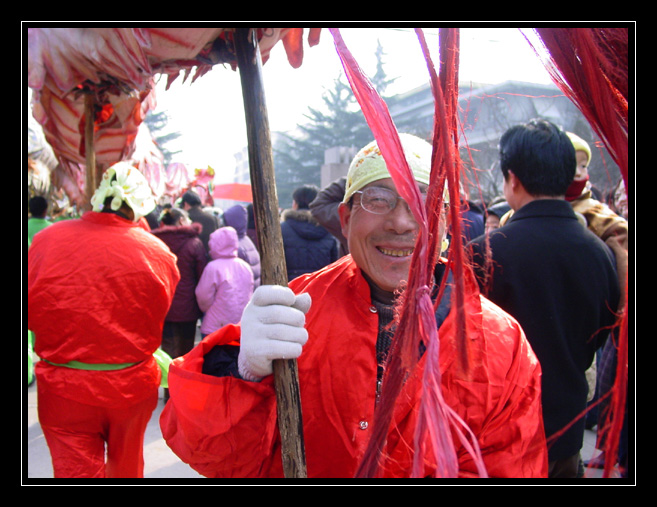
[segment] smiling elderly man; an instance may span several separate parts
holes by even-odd
[[[283,477],[280,440],[276,424],[276,402],[272,373],[272,359],[298,358],[299,377],[308,478],[353,477],[364,454],[371,435],[379,385],[392,333],[388,325],[394,321],[395,292],[407,278],[419,225],[399,196],[375,142],[357,153],[349,170],[344,200],[339,209],[342,226],[351,253],[319,271],[299,277],[286,286],[260,286],[244,312],[240,326],[230,326],[213,333],[185,357],[174,360],[169,373],[171,400],[162,414],[161,425],[167,444],[189,465],[207,477]],[[467,328],[476,344],[474,361],[479,365],[465,379],[455,367],[456,312],[440,311],[439,325],[443,397],[476,435],[489,477],[544,477],[548,471],[540,402],[540,367],[517,322],[479,295],[466,298]],[[399,399],[405,400],[395,412],[383,454],[381,477],[410,477],[413,458],[413,438],[421,396],[422,358],[417,369],[406,381]],[[412,136],[401,135],[409,164],[422,191],[429,185],[431,145]],[[473,459],[455,439],[461,477],[478,475]],[[439,283],[446,269],[440,261],[434,274]],[[426,462],[425,476],[432,476],[436,468],[430,459]]]

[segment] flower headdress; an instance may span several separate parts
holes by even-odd
[[[155,207],[156,203],[146,179],[136,168],[125,162],[118,162],[106,170],[103,175],[101,183],[91,199],[91,203],[94,211],[101,211],[106,200],[112,198],[110,206],[112,210],[117,211],[124,201],[132,209],[135,215],[135,221],[151,212]]]

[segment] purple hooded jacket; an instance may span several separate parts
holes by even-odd
[[[205,314],[201,326],[201,333],[206,335],[230,323],[238,323],[241,318],[243,309],[249,301],[254,289],[254,280],[253,273],[248,263],[238,257],[238,248],[239,242],[237,233],[234,228],[227,226],[215,230],[209,237],[209,252],[212,260],[207,264],[195,291],[199,306]]]
[[[243,206],[238,204],[229,208],[224,212],[223,217],[224,223],[236,230],[239,239],[238,256],[247,262],[253,270],[255,287],[259,286],[261,282],[261,264],[260,255],[255,245],[247,234],[248,218],[248,214],[247,209]]]

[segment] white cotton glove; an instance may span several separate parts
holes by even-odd
[[[296,296],[291,289],[277,285],[264,285],[257,288],[243,313],[241,321],[241,344],[238,359],[239,374],[246,380],[257,381],[273,373],[272,361],[276,359],[295,359],[300,356],[302,349],[308,338],[308,334],[305,328],[305,316],[311,304],[310,294],[304,293]]]

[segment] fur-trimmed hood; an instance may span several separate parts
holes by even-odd
[[[202,228],[201,224],[197,223],[192,223],[188,225],[180,226],[164,225],[150,232],[167,244],[174,253],[191,238],[197,237],[201,234]]]
[[[314,225],[320,225],[319,223],[312,214],[309,209],[286,209],[282,214],[282,220],[286,221],[290,219],[310,223]]]
[[[320,239],[326,236],[328,232],[325,228],[320,225],[318,221],[314,218],[309,209],[301,209],[297,210],[289,209],[283,212],[282,217],[282,221],[288,224],[293,229],[295,233],[305,239],[312,240]]]

